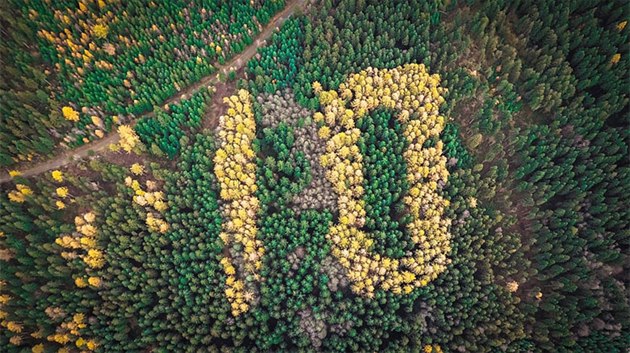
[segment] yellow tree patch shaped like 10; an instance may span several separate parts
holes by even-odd
[[[450,247],[449,220],[444,217],[444,210],[450,203],[440,195],[439,190],[447,181],[446,159],[442,154],[443,144],[439,140],[434,147],[424,148],[425,140],[438,137],[446,121],[439,113],[439,107],[444,101],[439,75],[429,75],[423,65],[408,64],[394,69],[368,69],[352,75],[339,88],[339,92],[316,90],[323,110],[314,114],[314,120],[321,125],[320,136],[326,139],[327,153],[322,156],[321,163],[326,169],[326,176],[336,190],[339,213],[338,224],[332,225],[327,236],[332,245],[332,253],[346,270],[354,293],[372,298],[377,288],[397,294],[407,294],[431,281],[446,269]],[[256,127],[251,105],[251,95],[246,91],[241,89],[237,95],[224,99],[229,106],[228,113],[220,118],[219,147],[216,153],[214,172],[220,186],[220,196],[224,201],[221,239],[229,249],[237,242],[245,254],[232,253],[220,260],[227,278],[225,293],[231,305],[233,316],[239,316],[251,307],[251,288],[261,266],[264,246],[256,237],[256,218],[259,207],[256,195],[256,176],[255,155],[252,148]],[[389,258],[370,251],[374,241],[362,229],[365,222],[365,203],[363,199],[363,185],[362,156],[357,144],[361,131],[354,126],[356,121],[378,106],[398,111],[397,120],[404,125],[404,133],[409,145],[403,155],[408,165],[410,190],[403,200],[413,219],[406,229],[415,245],[414,253],[400,259]],[[235,255],[239,261],[232,261]]]

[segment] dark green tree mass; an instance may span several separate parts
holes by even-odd
[[[625,353],[630,345],[630,252],[630,157],[630,45],[630,7],[623,1],[511,1],[341,0],[311,1],[269,0],[209,1],[9,0],[0,2],[0,165],[26,171],[37,158],[66,158],[72,148],[94,141],[125,123],[137,145],[130,154],[115,145],[64,166],[27,177],[11,171],[11,181],[0,185],[0,352],[350,352]],[[425,202],[417,212],[431,223],[447,218],[449,239],[446,268],[434,279],[400,294],[376,284],[372,297],[355,290],[358,274],[386,270],[347,260],[358,254],[404,262],[432,240],[430,231],[415,239],[408,230],[413,220],[408,200],[421,192],[412,188],[419,177],[446,201],[443,214],[435,216]],[[415,131],[400,113],[402,105],[371,107],[346,126],[331,124],[341,116],[351,116],[385,84],[372,76],[353,92],[344,90],[345,82],[366,68],[393,69],[407,64],[422,64],[444,90],[438,118],[430,114],[431,97],[415,95],[408,115],[421,122]],[[425,152],[442,145],[444,181],[413,173],[438,167],[409,153],[415,132],[438,120],[444,128],[418,146]],[[242,70],[233,70],[228,82],[196,90],[176,101],[168,99],[211,74],[251,44],[258,50]],[[371,241],[343,238],[330,230],[344,222],[347,205],[366,211],[357,229]],[[285,5],[298,8],[264,43],[254,39]],[[381,95],[391,97],[420,82],[418,76],[397,86]],[[352,187],[361,202],[353,203],[341,189]],[[238,295],[248,304],[235,315],[234,304]],[[351,154],[356,165],[327,157]],[[350,129],[361,132],[350,148]],[[429,247],[419,263],[434,255]]]

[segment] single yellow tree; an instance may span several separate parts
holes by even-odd
[[[137,163],[135,163],[131,165],[130,170],[134,175],[138,175],[139,176],[144,174],[144,168],[141,164]]]
[[[118,128],[118,132],[120,136],[120,140],[119,143],[120,147],[128,153],[130,153],[136,145],[140,142],[139,138],[135,132],[130,126],[126,125],[120,125]]]
[[[79,120],[79,113],[73,109],[74,108],[68,106],[64,106],[62,109],[62,112],[63,116],[66,120],[73,121],[75,122]]]
[[[56,193],[58,197],[64,198],[68,196],[69,192],[67,187],[59,187],[56,189]]]
[[[100,24],[98,24],[93,27],[93,33],[95,37],[100,38],[104,38],[107,36],[109,28],[108,27],[108,26]]]
[[[62,172],[58,170],[54,170],[51,174],[52,178],[57,182],[63,182],[63,174]]]

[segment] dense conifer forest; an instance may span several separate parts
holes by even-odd
[[[630,160],[628,152],[630,141],[630,7],[625,1],[421,0],[172,0],[0,0],[0,164],[3,176],[0,186],[0,352],[349,352],[626,353],[630,347]]]

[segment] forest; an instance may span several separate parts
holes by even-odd
[[[0,353],[140,352],[217,352],[624,353],[630,349],[630,158],[630,7],[625,1],[423,0],[172,0],[0,0],[0,175]]]

